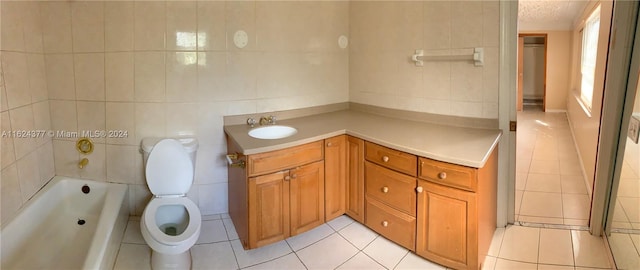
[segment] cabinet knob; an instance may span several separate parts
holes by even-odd
[[[327,147],[331,147],[333,144],[330,142],[329,141],[326,145]]]
[[[385,187],[382,188],[382,192],[384,193],[388,193],[389,189],[389,188],[385,186]]]
[[[288,181],[292,178],[289,176],[285,176],[284,179],[286,181]]]
[[[446,179],[447,175],[446,172],[441,172],[438,174],[438,178],[442,180]]]
[[[297,174],[293,174],[291,177],[291,179],[296,179],[297,178]]]
[[[423,191],[423,187],[419,186],[416,188],[416,190],[418,193],[422,193]]]
[[[384,227],[388,227],[388,225],[389,225],[387,221],[384,221],[380,224]]]
[[[387,156],[383,156],[382,159],[383,162],[388,162],[389,161],[389,157]]]

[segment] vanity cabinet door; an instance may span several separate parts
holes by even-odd
[[[365,223],[365,218],[364,211],[365,207],[364,174],[364,140],[351,136],[347,136],[347,157],[346,161],[347,171],[346,196],[346,214],[355,220],[361,223]]]
[[[478,234],[477,225],[476,194],[449,187],[438,185],[422,180],[418,180],[417,232],[416,253],[428,259],[448,267],[458,269],[478,269],[478,261],[477,242]]]
[[[347,135],[339,135],[325,140],[325,220],[328,221],[333,219],[345,213],[346,209],[346,196],[345,192],[347,187],[346,181],[347,175],[347,160],[346,162],[347,139]]]
[[[320,161],[290,170],[289,174],[290,180],[290,206],[291,234],[292,236],[309,230],[321,225],[325,222],[324,199],[324,161]]]
[[[249,178],[249,248],[254,248],[276,242],[284,239],[290,236],[290,218],[289,214],[290,206],[289,198],[290,184],[289,175],[288,171],[285,171]]]

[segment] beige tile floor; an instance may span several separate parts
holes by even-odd
[[[590,198],[566,115],[565,113],[547,113],[536,110],[530,111],[526,110],[518,113],[518,118],[516,174],[516,204],[515,208],[516,220],[522,222],[587,226],[589,214]]]
[[[346,216],[342,216],[306,233],[263,247],[247,251],[242,248],[229,216],[223,215],[203,216],[202,231],[197,243],[192,249],[192,269],[447,269],[419,257],[382,237]],[[602,238],[590,236],[586,231],[566,230],[510,226],[496,230],[484,269],[610,269]],[[139,217],[131,217],[122,240],[114,269],[133,269],[137,270],[150,269],[150,249],[145,243],[140,233]]]

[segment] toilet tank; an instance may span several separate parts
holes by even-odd
[[[166,138],[158,137],[151,137],[143,138],[141,144],[141,148],[143,155],[143,168],[146,168],[146,163],[150,153],[155,145],[160,141],[164,139],[174,139],[178,141],[182,144],[186,151],[189,155],[193,165],[195,171],[195,166],[198,143],[197,139],[194,137],[184,137],[170,137]]]

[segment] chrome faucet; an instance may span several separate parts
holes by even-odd
[[[254,127],[257,122],[256,121],[254,118],[248,118],[247,120],[247,124],[251,126],[249,127]]]
[[[276,122],[276,117],[272,115],[268,117],[261,117],[259,122],[261,126],[262,125],[266,125],[268,124],[270,125],[274,125]]]

